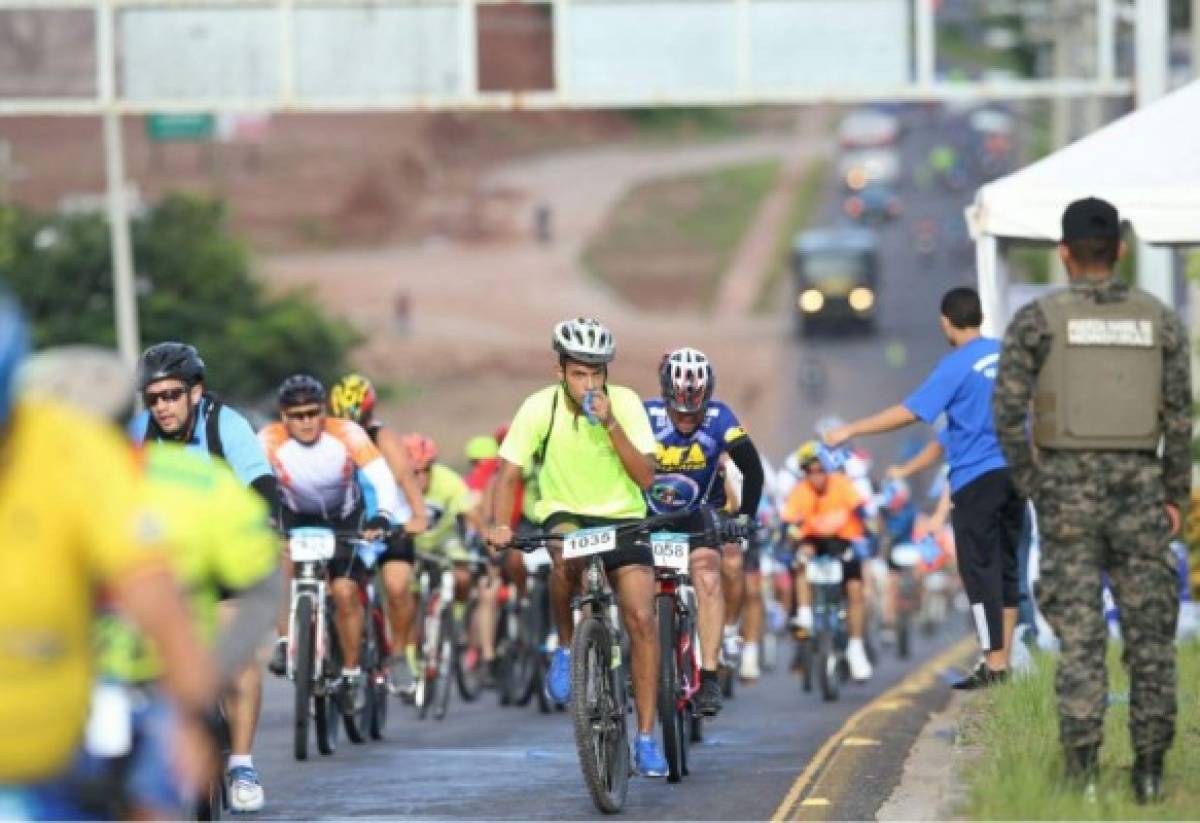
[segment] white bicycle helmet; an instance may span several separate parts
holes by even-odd
[[[560,322],[555,326],[553,338],[553,347],[560,355],[581,363],[592,365],[605,365],[613,360],[615,353],[615,345],[613,336],[609,329],[596,319],[580,317]]]
[[[715,388],[715,376],[708,358],[699,350],[684,347],[664,355],[659,372],[662,395],[667,405],[676,411],[691,414],[704,410],[712,396]]]

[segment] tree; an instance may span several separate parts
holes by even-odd
[[[210,384],[219,394],[249,400],[266,396],[284,377],[303,370],[328,381],[344,371],[347,353],[360,339],[347,322],[327,317],[308,293],[269,296],[251,275],[250,254],[243,243],[227,231],[225,206],[216,199],[177,194],[169,196],[135,220],[132,229],[143,341],[182,340],[196,344],[207,364]],[[30,315],[36,346],[83,342],[114,346],[111,258],[107,225],[103,215],[49,215],[0,206],[0,276],[8,282]]]

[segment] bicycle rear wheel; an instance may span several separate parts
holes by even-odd
[[[312,601],[307,597],[301,597],[297,600],[294,619],[295,633],[292,641],[295,658],[294,677],[294,715],[293,738],[294,757],[298,760],[306,760],[308,753],[308,742],[313,680],[313,655],[314,651]]]
[[[656,604],[659,632],[660,664],[657,699],[659,719],[662,727],[665,755],[668,765],[668,782],[677,782],[682,778],[684,767],[683,736],[677,704],[678,678],[676,668],[676,620],[674,595],[658,595]]]
[[[609,630],[599,619],[586,618],[577,628],[572,646],[572,705],[576,745],[585,784],[597,809],[604,813],[616,813],[622,809],[627,795],[630,770],[630,758],[623,691],[618,691],[618,679],[624,677],[623,671],[611,667],[611,638]]]
[[[479,644],[472,638],[478,601],[471,599],[468,604],[462,623],[454,622],[453,636],[454,640],[453,663],[454,672],[460,694],[464,702],[472,702],[477,699],[482,689],[482,671],[483,663]]]

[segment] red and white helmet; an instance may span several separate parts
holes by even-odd
[[[715,386],[715,376],[708,358],[701,352],[692,348],[681,348],[664,355],[659,372],[662,395],[666,404],[673,410],[684,413],[697,413],[703,411],[713,394]]]
[[[428,468],[438,459],[438,447],[433,439],[420,433],[409,433],[401,436],[401,444],[404,449],[411,467],[415,470],[420,470]]]

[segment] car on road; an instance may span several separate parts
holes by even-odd
[[[871,184],[878,183],[894,186],[899,184],[901,176],[901,162],[898,152],[892,147],[848,151],[838,159],[838,174],[845,188],[851,190],[859,190]]]
[[[852,112],[845,117],[839,126],[838,137],[840,145],[845,149],[878,147],[893,145],[898,141],[901,131],[900,121],[895,115],[875,109],[861,109]]]
[[[796,328],[798,334],[808,336],[825,329],[835,330],[849,327],[868,332],[873,331],[876,322],[878,275],[878,240],[875,231],[854,225],[844,225],[811,230],[800,233],[793,242],[791,265],[795,284]]]
[[[863,224],[872,225],[881,225],[898,217],[902,211],[902,200],[889,186],[882,184],[871,184],[859,191],[848,194],[843,201],[843,212],[851,219]]]

